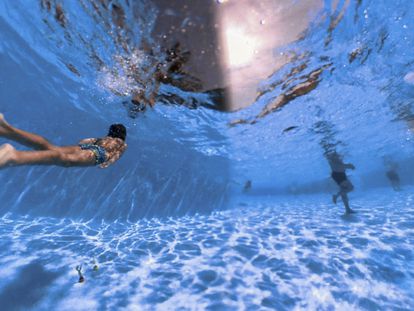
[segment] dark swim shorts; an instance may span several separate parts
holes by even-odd
[[[347,177],[345,173],[343,172],[332,172],[331,176],[338,185],[339,185],[343,182],[347,180]]]
[[[79,144],[79,147],[83,150],[90,150],[94,153],[95,157],[95,165],[99,165],[107,161],[106,152],[104,148],[100,146],[93,144]]]

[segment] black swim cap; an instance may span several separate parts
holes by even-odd
[[[107,136],[115,138],[119,138],[125,141],[127,135],[125,126],[121,124],[112,124],[109,129],[108,135]]]

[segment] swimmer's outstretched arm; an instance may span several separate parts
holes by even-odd
[[[37,150],[51,150],[56,147],[43,137],[42,136],[19,129],[11,125],[5,120],[4,115],[0,112],[0,137],[4,137],[8,139],[13,140],[21,144]]]

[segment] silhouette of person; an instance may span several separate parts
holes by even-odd
[[[243,191],[244,192],[246,193],[247,192],[251,189],[252,185],[252,181],[251,180],[247,180],[244,186]]]
[[[399,191],[401,190],[400,183],[400,178],[397,171],[398,171],[398,164],[392,160],[389,156],[385,156],[384,159],[384,164],[386,168],[386,176],[390,182],[392,187],[395,191]]]
[[[345,207],[345,213],[348,214],[355,212],[350,208],[349,204],[348,193],[352,191],[354,187],[348,178],[346,174],[346,169],[355,169],[354,165],[350,163],[346,164],[343,161],[341,157],[336,151],[332,151],[332,152],[325,154],[332,171],[331,175],[332,179],[336,182],[339,187],[338,193],[334,194],[332,198],[334,203],[337,204],[337,198],[340,196]]]

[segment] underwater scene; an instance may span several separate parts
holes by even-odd
[[[66,0],[0,0],[0,190],[0,310],[414,310],[414,1],[408,0]]]

